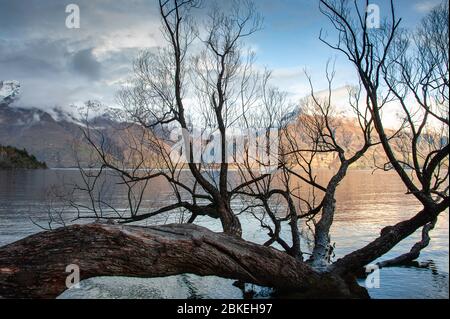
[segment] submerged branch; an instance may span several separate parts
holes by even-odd
[[[422,235],[421,240],[414,244],[414,245],[409,252],[401,255],[395,258],[387,260],[377,263],[380,268],[397,266],[410,264],[420,256],[421,251],[429,245],[431,239],[429,235],[429,232],[434,229],[437,219],[426,224],[422,229]]]

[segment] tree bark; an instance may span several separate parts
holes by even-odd
[[[433,220],[435,221],[430,222],[423,227],[421,240],[414,244],[410,251],[395,258],[387,260],[377,263],[380,268],[386,267],[390,267],[410,264],[420,256],[421,251],[429,245],[431,239],[429,233],[435,226],[437,219]]]
[[[340,275],[344,275],[350,273],[356,273],[363,267],[369,264],[389,251],[401,241],[412,234],[418,229],[435,220],[441,212],[445,209],[445,205],[435,206],[433,209],[424,209],[408,220],[400,222],[393,226],[389,226],[382,229],[379,237],[364,247],[349,254],[338,260],[329,267],[329,270]]]
[[[239,219],[232,210],[228,201],[224,201],[218,204],[218,211],[222,225],[224,233],[225,233],[231,236],[235,236],[241,238],[242,236],[242,227]]]
[[[0,248],[0,298],[55,298],[66,289],[66,267],[71,264],[79,265],[81,280],[99,276],[160,277],[188,273],[204,276],[211,275],[234,279],[263,286],[273,287],[282,292],[295,292],[305,297],[324,298],[334,297],[349,298],[368,298],[367,291],[357,285],[355,281],[349,281],[333,274],[321,274],[314,271],[311,267],[280,251],[245,241],[239,238],[221,233],[215,233],[195,225],[183,224],[149,227],[97,224],[75,225],[37,234]]]
[[[333,223],[336,206],[335,193],[339,184],[345,177],[349,164],[348,162],[343,162],[338,171],[331,179],[327,186],[325,197],[324,196],[321,218],[315,226],[314,247],[310,262],[315,269],[325,271],[330,264],[330,251],[331,247],[330,240],[330,230]]]

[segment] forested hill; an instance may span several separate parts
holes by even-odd
[[[19,168],[28,169],[46,169],[47,165],[43,162],[39,162],[34,155],[30,155],[26,150],[20,150],[16,148],[9,146],[0,146],[0,169],[21,169]]]

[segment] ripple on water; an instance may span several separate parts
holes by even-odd
[[[331,233],[332,242],[336,242],[336,259],[349,252],[362,247],[377,236],[382,227],[395,223],[414,214],[420,208],[413,198],[404,194],[404,187],[394,174],[373,175],[368,172],[351,171],[339,188],[337,201],[338,209]],[[26,171],[10,172],[0,171],[0,245],[5,245],[41,230],[30,221],[36,221],[45,226],[48,220],[44,202],[46,190],[53,185],[61,187],[79,176],[77,171],[44,170],[46,171]],[[59,298],[242,298],[242,291],[232,285],[234,281],[215,277],[200,277],[192,275],[181,275],[164,278],[144,279],[136,278],[108,277],[94,278],[83,281],[80,289],[72,289],[62,294]],[[433,260],[429,268],[402,267],[382,269],[380,275],[380,288],[368,290],[372,298],[449,298],[448,277],[449,269],[448,254],[449,246],[448,211],[440,217],[436,227],[431,234],[432,240],[429,246],[421,255],[420,261]],[[266,232],[260,229],[257,222],[247,214],[240,216],[243,226],[245,238],[258,243],[265,241]],[[167,198],[168,188],[155,182],[147,191],[146,198],[148,205],[156,205]],[[391,258],[408,251],[421,234],[418,232],[413,236],[403,241],[383,258]],[[199,218],[198,222],[214,231],[221,231],[220,222],[208,218]],[[268,297],[269,291],[255,287],[258,292],[257,297]],[[160,223],[177,222],[177,216],[167,219],[155,220]],[[125,200],[121,193],[116,193],[117,200]],[[234,207],[239,208],[239,203],[234,203]],[[361,279],[360,284],[365,284]]]

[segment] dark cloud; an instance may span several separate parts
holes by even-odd
[[[66,63],[66,57],[68,53],[66,45],[66,41],[45,39],[33,40],[26,40],[20,41],[16,40],[0,39],[0,68],[2,77],[8,76],[9,77],[13,76],[23,77],[36,75],[43,78],[64,71]]]
[[[81,103],[89,99],[98,99],[108,104],[114,103],[114,97],[122,81],[129,76],[133,59],[142,48],[158,46],[158,32],[154,33],[159,23],[156,0],[41,0],[0,0],[0,80],[18,80],[22,86],[21,98],[15,105],[26,107],[38,107],[49,110],[56,105],[64,106],[74,103]],[[65,7],[71,3],[79,4],[81,16],[81,29],[68,29],[65,25],[66,16]]]
[[[88,49],[84,49],[77,52],[73,55],[72,63],[71,64],[74,71],[84,76],[91,80],[97,80],[100,78],[101,70],[101,63],[98,62],[96,58],[93,54],[93,48]]]
[[[0,80],[18,80],[22,86],[21,98],[17,105],[22,106],[32,106],[51,109],[56,105],[62,106],[73,103],[81,103],[89,99],[97,99],[109,104],[114,103],[116,94],[122,82],[130,76],[133,60],[142,49],[153,49],[164,44],[160,29],[160,20],[157,0],[4,0],[0,0]],[[65,7],[71,3],[77,4],[80,9],[81,29],[68,29],[65,25],[66,16]],[[200,21],[202,13],[195,17]]]
[[[153,49],[164,44],[160,30],[160,20],[157,0],[0,0],[0,80],[18,80],[22,85],[21,106],[33,106],[45,108],[85,101],[89,99],[99,99],[106,103],[113,103],[115,95],[122,81],[129,77],[133,59],[143,49]],[[247,44],[252,47],[252,40],[258,50],[258,57],[263,59],[263,64],[273,68],[287,68],[306,60],[309,65],[314,64],[319,54],[327,55],[324,60],[330,58],[324,50],[318,51],[315,45],[323,47],[317,40],[318,28],[322,24],[315,20],[319,15],[316,1],[282,0],[255,0],[258,7],[267,18],[263,31],[251,38]],[[68,29],[65,25],[66,16],[65,7],[71,3],[79,4],[81,17],[81,29]],[[195,11],[195,21],[202,23],[206,10]],[[229,6],[233,2],[217,0],[218,5]],[[213,0],[204,1],[205,5],[212,4]],[[304,39],[299,40],[299,29]]]
[[[7,35],[11,36],[22,35],[24,31],[31,33],[37,31],[44,29],[48,29],[50,31],[55,28],[57,24],[63,24],[65,18],[63,14],[66,6],[66,1],[50,0],[52,1],[32,0],[18,0],[14,1],[8,0],[0,0],[0,35],[3,36]],[[52,29],[48,28],[51,25]]]

